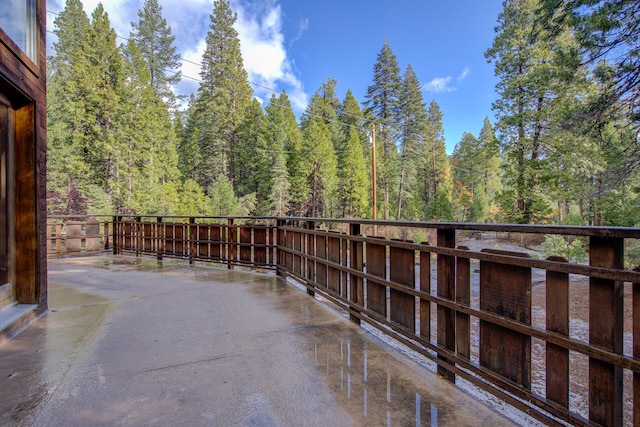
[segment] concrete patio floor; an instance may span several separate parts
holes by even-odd
[[[100,256],[49,260],[49,312],[0,348],[0,425],[73,426],[111,425],[322,426],[377,425],[498,426],[514,424],[377,338],[349,322],[345,316],[271,274],[260,274],[124,257]]]

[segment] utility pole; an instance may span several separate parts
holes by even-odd
[[[377,199],[376,176],[376,146],[375,127],[375,123],[372,123],[372,129],[370,137],[371,141],[371,157],[372,161],[371,170],[372,171],[371,178],[372,205],[372,219],[375,220],[377,219]],[[372,234],[377,235],[377,226],[373,226],[374,233]]]

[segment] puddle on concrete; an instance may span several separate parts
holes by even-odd
[[[27,329],[12,340],[0,346],[0,425],[29,425],[39,411],[55,392],[57,386],[77,364],[87,359],[93,350],[91,345],[115,310],[115,304],[106,298],[96,295],[84,294],[62,284],[50,284],[49,299],[50,310],[45,316],[32,322]],[[11,392],[11,398],[2,395]]]
[[[382,346],[373,344],[360,333],[332,325],[332,329],[340,329],[339,338],[331,343],[324,338],[334,335],[318,327],[313,333],[317,339],[310,352],[318,370],[322,373],[328,386],[335,395],[337,403],[350,415],[357,425],[419,425],[438,426],[493,425],[515,425],[507,419],[492,411],[435,375],[418,366],[409,366],[392,355]],[[305,334],[311,333],[307,328]]]
[[[109,299],[98,295],[88,294],[80,292],[73,288],[64,285],[53,283],[49,283],[48,300],[49,309],[53,312],[107,303]]]

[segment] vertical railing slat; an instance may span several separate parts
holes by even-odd
[[[328,254],[328,260],[339,265],[341,262],[341,243],[340,234],[335,232],[329,232],[327,244]],[[341,285],[341,274],[340,270],[333,267],[328,267],[328,288],[334,292],[339,294]]]
[[[431,294],[431,252],[424,250],[420,250],[420,290],[428,294]],[[427,300],[421,299],[420,302],[420,337],[429,343],[431,339],[431,302]],[[423,245],[428,245],[428,242],[423,242]]]
[[[601,347],[622,355],[623,348],[623,283],[595,277],[589,277],[589,345]],[[623,380],[621,367],[593,358],[589,358],[589,419],[604,426],[621,426],[623,417]],[[624,240],[618,238],[591,237],[589,243],[590,266],[623,269]]]
[[[385,280],[387,276],[387,266],[386,245],[382,239],[383,244],[376,244],[367,242],[366,249],[366,263],[367,273]],[[369,278],[366,285],[367,293],[367,308],[387,318],[387,287]],[[376,238],[383,239],[381,236]]]
[[[456,302],[465,306],[470,306],[470,281],[471,277],[470,272],[470,258],[457,257],[456,262],[456,289],[455,296]],[[470,316],[467,314],[456,312],[456,351],[458,355],[468,360],[471,358],[471,351]],[[469,247],[461,246],[457,249],[469,251]]]
[[[437,296],[455,301],[455,257],[447,255],[438,254],[437,259]],[[453,352],[455,349],[455,312],[449,308],[437,306],[437,341],[438,345]],[[437,234],[437,246],[447,248],[455,248],[455,229],[438,229]],[[440,366],[438,366],[438,374],[452,382],[455,382],[455,374]],[[449,362],[445,357],[439,355],[439,358]]]
[[[362,277],[354,274],[350,274],[349,279],[349,291],[348,300],[361,306],[365,306],[363,283]],[[363,243],[359,241],[350,240],[350,265],[351,269],[362,272],[363,270],[363,259],[364,255],[363,250]],[[361,225],[356,223],[350,224],[349,234],[352,236],[361,236]],[[360,324],[360,318],[350,312],[350,320],[357,324]]]
[[[546,330],[569,336],[569,275],[566,273],[546,271]],[[569,407],[569,353],[567,349],[551,343],[546,343],[546,392],[547,398],[567,408]],[[565,258],[554,256],[547,260],[558,262],[568,262]]]
[[[527,325],[531,325],[531,303],[532,297],[531,268],[511,265],[490,261],[480,261],[480,310],[485,311],[512,319]],[[529,390],[531,386],[531,336],[520,333],[487,321],[480,320],[480,364],[498,373]],[[530,257],[523,253],[484,249],[482,253],[523,257]]]
[[[404,285],[409,288],[415,289],[415,250],[396,247],[392,245],[390,248],[390,281]],[[400,290],[391,288],[390,293],[390,308],[389,312],[390,320],[407,328],[415,333],[415,297]]]

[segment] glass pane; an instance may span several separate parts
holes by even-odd
[[[8,189],[7,178],[7,146],[8,140],[7,136],[8,114],[8,107],[0,103],[0,286],[8,282],[8,217],[7,194]]]
[[[37,58],[36,49],[36,25],[35,0],[0,0],[0,26],[17,45],[35,62]]]

